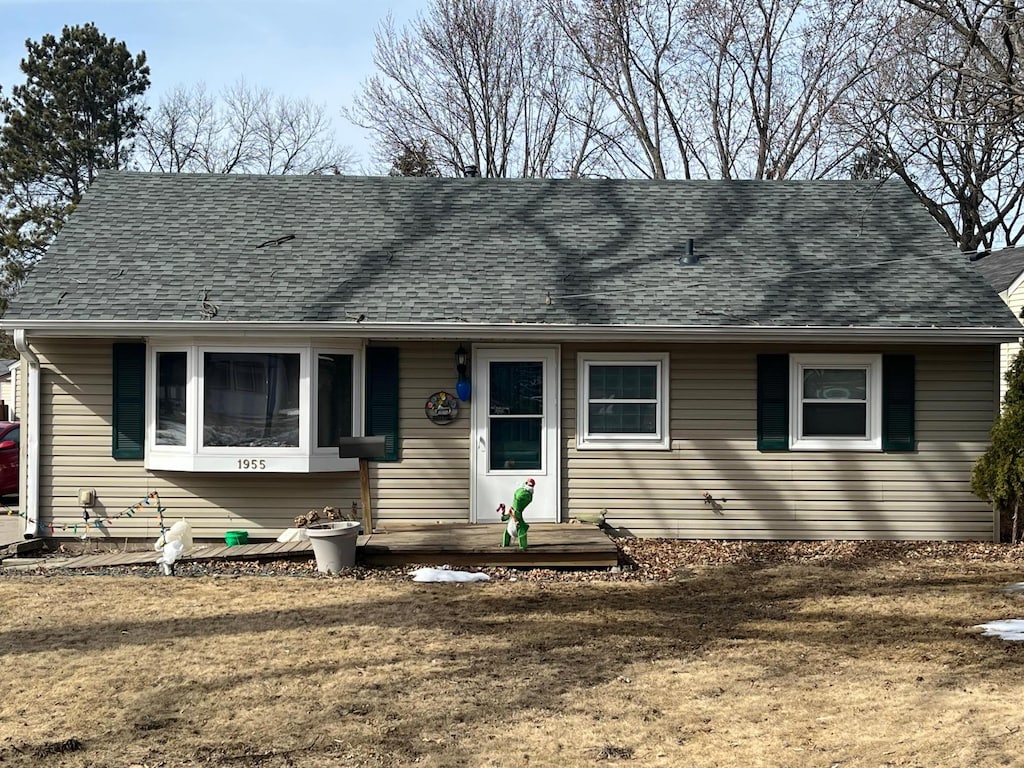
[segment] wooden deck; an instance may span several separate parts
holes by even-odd
[[[501,526],[461,524],[389,526],[357,539],[357,564],[369,566],[397,566],[409,564],[470,566],[545,567],[610,567],[618,564],[618,551],[611,539],[595,526],[583,524],[554,524],[534,523],[529,530],[529,549],[522,553],[515,547],[501,548]],[[274,560],[313,557],[312,546],[308,541],[282,543],[266,542],[235,546],[213,545],[200,546],[180,562],[198,562],[218,560]],[[150,549],[142,551],[108,552],[82,555],[54,564],[55,568],[88,569],[131,565],[157,564],[160,554]]]
[[[618,564],[618,551],[614,543],[596,526],[583,524],[530,523],[529,546],[525,552],[515,547],[502,548],[500,544],[503,526],[471,524],[395,527],[376,532],[361,543],[356,557],[365,565],[396,565],[415,563],[428,565],[445,564],[465,566],[560,567],[610,567]]]
[[[258,543],[229,547],[222,545],[198,545],[191,555],[180,559],[180,563],[189,562],[255,560],[268,560],[302,558],[313,558],[312,547],[308,541],[282,543],[272,542]],[[160,558],[160,553],[150,549],[144,550],[107,552],[81,555],[53,563],[53,567],[76,569],[88,569],[132,565],[157,564]]]

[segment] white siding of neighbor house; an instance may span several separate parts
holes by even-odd
[[[1005,375],[1010,365],[1022,348],[1019,342],[1002,344],[1000,356],[1000,401],[1005,397],[1007,387],[1005,379]],[[1001,292],[1000,296],[1013,312],[1015,316],[1020,317],[1020,313],[1024,308],[1024,286],[1020,286],[1011,294],[1007,291]],[[1024,328],[1022,328],[1022,336],[1024,336]]]
[[[970,467],[985,447],[997,401],[995,346],[849,349],[858,352],[914,352],[917,360],[917,452],[909,454],[843,452],[761,453],[756,450],[756,353],[821,350],[718,345],[628,345],[630,351],[670,352],[672,448],[667,451],[578,451],[575,438],[577,351],[620,351],[625,345],[562,345],[562,517],[605,509],[612,526],[639,536],[781,539],[881,538],[902,539],[992,539],[994,515],[970,491]],[[347,510],[359,499],[358,474],[350,473],[251,475],[146,471],[142,462],[111,459],[111,343],[76,340],[41,340],[33,344],[42,362],[40,501],[42,524],[54,523],[56,535],[74,536],[69,526],[81,525],[82,513],[76,502],[79,487],[96,488],[100,505],[92,516],[115,516],[157,490],[170,521],[185,516],[199,538],[220,538],[224,531],[242,527],[255,537],[272,538],[298,515],[329,504]],[[405,342],[400,347],[401,461],[370,464],[374,523],[469,521],[470,425],[468,405],[451,425],[433,425],[424,415],[425,402],[436,390],[454,391],[454,346],[445,342]],[[143,514],[114,520],[106,531],[113,538],[158,536],[156,513],[144,508]],[[714,509],[703,501],[705,491],[719,501]]]
[[[7,409],[6,416],[9,421],[18,421],[20,417],[19,410],[19,376],[20,366],[16,362],[11,368],[8,375],[0,381],[0,400]]]
[[[993,539],[993,512],[970,492],[972,463],[985,448],[996,405],[996,347],[893,349],[842,349],[851,352],[913,352],[916,356],[916,453],[819,452],[759,452],[756,448],[756,353],[822,351],[817,349],[695,345],[671,347],[671,451],[639,452],[576,450],[576,360],[579,350],[605,350],[609,347],[563,345],[563,441],[565,446],[563,504],[565,516],[607,510],[607,521],[614,527],[638,536],[763,539]],[[715,507],[704,501],[705,492],[716,498]]]

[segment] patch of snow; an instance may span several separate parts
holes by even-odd
[[[423,567],[411,572],[412,580],[418,582],[437,582],[442,583],[488,581],[489,577],[486,573],[457,571],[443,568],[435,568]]]
[[[993,621],[984,624],[976,625],[976,628],[982,629],[983,636],[995,636],[1008,641],[1024,641],[1024,619],[1010,619],[1008,620]]]

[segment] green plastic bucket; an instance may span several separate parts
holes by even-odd
[[[227,531],[225,534],[225,541],[227,546],[234,546],[246,544],[248,540],[248,532],[243,530],[238,531]]]

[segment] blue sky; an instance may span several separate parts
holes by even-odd
[[[309,98],[325,104],[335,124],[341,142],[350,146],[365,159],[370,143],[362,130],[347,123],[339,114],[371,71],[375,28],[390,12],[398,23],[404,22],[426,7],[427,0],[210,0],[0,0],[0,83],[6,91],[23,80],[18,64],[25,54],[25,39],[37,40],[49,32],[58,37],[63,26],[94,22],[103,34],[124,41],[133,54],[145,50],[151,70],[150,99],[179,84],[189,85],[202,81],[215,91],[242,78],[254,86],[268,87],[276,93]]]

